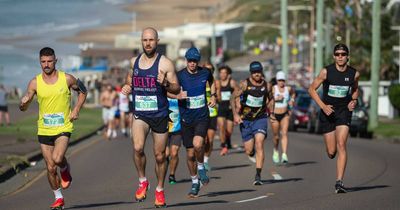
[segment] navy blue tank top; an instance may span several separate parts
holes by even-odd
[[[209,70],[205,69],[207,68],[198,67],[197,73],[193,74],[189,73],[187,69],[185,68],[177,73],[178,79],[183,91],[187,91],[187,99],[179,100],[179,109],[181,116],[182,121],[188,124],[205,120],[209,120],[209,110],[207,105],[206,94],[206,85],[212,76]]]
[[[161,54],[157,55],[156,59],[151,67],[147,69],[141,69],[139,66],[139,60],[143,54],[140,54],[135,61],[133,68],[132,85],[133,107],[134,108],[133,113],[138,116],[142,116],[147,118],[160,117],[168,117],[168,102],[165,88],[161,87],[157,80],[159,65]]]

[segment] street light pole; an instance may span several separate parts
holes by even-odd
[[[317,39],[316,58],[316,64],[315,71],[316,75],[318,75],[323,66],[323,16],[324,0],[318,0],[317,5]]]
[[[381,18],[380,19],[381,11],[381,0],[375,0],[373,3],[372,27],[372,46],[371,69],[371,97],[369,115],[369,119],[368,130],[374,130],[378,125],[378,112],[377,114],[378,106],[378,85],[379,81],[380,59],[380,50],[381,22],[380,24]]]
[[[288,49],[288,37],[287,33],[288,29],[287,30],[288,25],[287,14],[287,1],[289,0],[281,0],[281,30],[282,42],[281,61],[282,70],[287,74],[288,72],[288,56],[289,58]]]

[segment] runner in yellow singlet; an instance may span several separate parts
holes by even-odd
[[[40,64],[42,69],[42,73],[33,78],[28,84],[27,93],[21,98],[20,111],[26,111],[35,94],[39,105],[38,132],[38,139],[40,143],[42,154],[47,166],[47,177],[55,196],[55,202],[49,207],[52,209],[62,209],[64,205],[64,199],[61,190],[69,187],[72,181],[70,171],[70,167],[65,157],[65,155],[68,145],[69,139],[73,130],[73,121],[78,119],[79,112],[85,101],[88,92],[82,82],[71,75],[55,69],[57,61],[53,48],[46,47],[40,50]],[[71,93],[70,88],[78,92],[78,99],[75,106],[71,111]],[[61,178],[58,176],[57,167],[60,168],[60,172]]]

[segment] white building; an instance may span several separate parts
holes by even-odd
[[[220,48],[224,51],[228,50],[239,51],[244,50],[244,24],[238,23],[229,23],[215,24],[214,31],[211,23],[189,23],[191,24],[186,24],[176,27],[166,27],[163,31],[159,31],[159,51],[169,57],[170,59],[175,60],[180,57],[183,57],[186,50],[192,44],[200,49],[206,46],[209,46],[214,32],[217,40],[217,48]],[[142,50],[140,38],[141,32],[134,32],[132,33],[117,35],[115,42],[115,48],[126,48]]]

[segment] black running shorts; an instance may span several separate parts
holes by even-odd
[[[350,126],[351,122],[352,114],[351,110],[350,112],[347,107],[337,107],[339,108],[334,108],[334,112],[329,116],[328,116],[321,110],[319,117],[321,125],[322,133],[328,133],[335,130],[337,125],[338,126],[343,125]]]
[[[135,120],[141,120],[148,124],[151,130],[155,133],[164,133],[168,132],[168,116],[164,117],[159,117],[149,118],[141,116],[135,115],[134,113],[133,118],[134,116]]]
[[[187,124],[182,121],[181,122],[181,127],[182,125],[181,132],[183,139],[183,145],[187,148],[193,148],[193,140],[194,136],[200,136],[204,138],[206,137],[209,123],[209,120],[203,120],[205,121],[195,122],[191,124]]]
[[[59,137],[64,136],[68,137],[68,141],[71,135],[71,133],[69,132],[63,132],[57,135],[52,136],[38,135],[38,139],[41,144],[43,144],[53,146],[55,145],[55,142]]]

